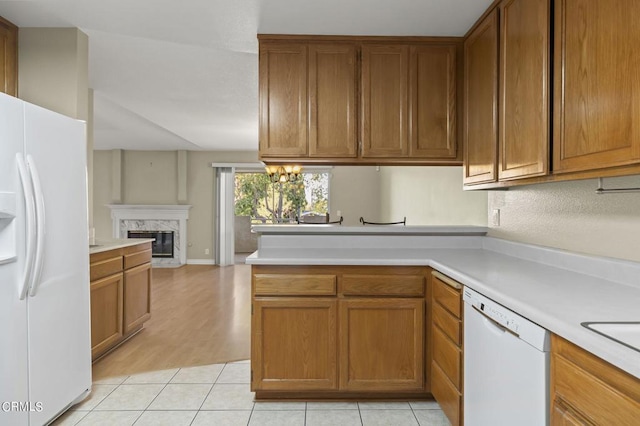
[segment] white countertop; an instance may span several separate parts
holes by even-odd
[[[89,253],[92,254],[99,253],[107,251],[136,245],[148,242],[152,242],[156,239],[134,238],[128,238],[126,239],[120,239],[106,240],[96,241],[96,244],[90,246]]]
[[[463,248],[463,241],[457,238],[456,248],[448,248],[440,243],[447,238],[425,237],[437,242],[437,247],[428,247],[431,243],[405,248],[375,244],[370,240],[368,247],[387,247],[383,248],[310,248],[313,236],[309,236],[306,247],[292,249],[268,247],[247,257],[247,264],[297,265],[428,265],[486,296],[633,375],[640,378],[640,353],[581,326],[581,322],[606,321],[640,321],[640,264],[621,260],[586,256],[558,250],[504,241],[486,237],[468,237],[468,248]],[[342,247],[338,243],[332,247]]]
[[[251,228],[253,233],[266,234],[283,235],[287,234],[306,235],[322,234],[323,235],[342,235],[346,234],[367,235],[486,235],[488,228],[477,226],[409,226],[395,225],[383,226],[379,225],[353,226],[347,226],[324,224],[280,224],[278,225],[253,225]]]

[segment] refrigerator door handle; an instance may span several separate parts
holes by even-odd
[[[36,224],[35,203],[33,189],[29,173],[22,153],[17,153],[16,158],[17,166],[25,199],[26,213],[26,252],[23,276],[20,282],[19,293],[20,301],[25,298],[29,287],[35,254],[36,238]]]
[[[32,156],[28,154],[27,159],[27,165],[31,173],[35,197],[36,212],[36,251],[34,263],[34,270],[29,291],[31,297],[35,296],[39,285],[44,261],[44,250],[46,229],[44,195],[38,171]]]

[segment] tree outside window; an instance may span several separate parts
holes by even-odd
[[[303,172],[294,183],[272,183],[266,173],[236,173],[235,184],[235,215],[242,216],[250,216],[253,223],[284,223],[295,222],[301,215],[311,213],[323,215],[328,212],[329,178],[329,173],[321,173]]]

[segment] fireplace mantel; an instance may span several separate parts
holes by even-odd
[[[133,221],[144,222],[166,222],[169,230],[178,222],[175,230],[178,235],[174,244],[176,248],[176,255],[174,259],[153,259],[154,266],[178,266],[186,264],[187,254],[187,222],[191,205],[145,205],[109,204],[107,206],[111,211],[114,238],[126,238],[126,234],[127,230],[142,230],[147,227],[143,225],[132,228],[127,227],[126,223]],[[155,229],[144,229],[147,230],[157,230]]]

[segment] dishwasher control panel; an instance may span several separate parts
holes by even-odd
[[[531,345],[543,351],[548,351],[550,344],[549,332],[543,328],[517,313],[492,300],[470,288],[465,287],[463,293],[463,298],[464,302],[495,325],[517,336]]]
[[[517,335],[520,333],[520,323],[518,320],[518,315],[488,299],[470,290],[465,288],[464,293],[464,300],[495,323]]]

